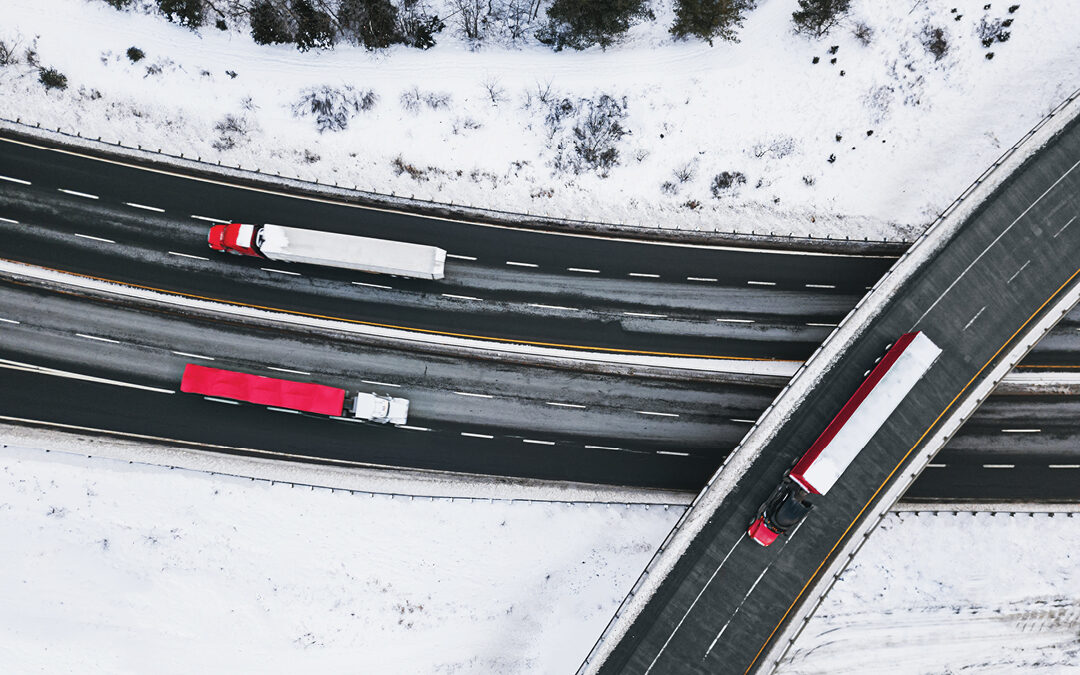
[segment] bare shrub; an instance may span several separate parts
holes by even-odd
[[[873,28],[863,21],[857,21],[852,28],[852,35],[864,46],[868,46],[871,44],[874,34]]]
[[[498,106],[505,98],[505,89],[501,86],[499,78],[494,77],[486,77],[482,84],[493,106]]]
[[[696,173],[696,167],[694,162],[690,161],[684,165],[673,170],[673,174],[676,180],[680,183],[686,183],[693,179]]]
[[[12,39],[0,40],[0,66],[12,65],[18,61],[18,56],[19,44],[18,39]]]
[[[377,103],[378,97],[372,90],[358,90],[348,85],[338,88],[325,85],[303,91],[301,97],[292,107],[292,111],[295,116],[314,116],[318,132],[344,130],[357,113],[370,110]]]
[[[714,198],[720,199],[726,195],[732,192],[739,186],[746,184],[747,180],[745,174],[739,171],[724,171],[715,175],[710,186],[710,190]]]
[[[227,114],[215,124],[213,129],[220,135],[212,144],[213,148],[220,151],[230,150],[236,147],[245,139],[253,127],[246,117]]]
[[[943,29],[940,27],[932,27],[928,25],[924,29],[922,33],[922,43],[928,52],[934,56],[935,61],[939,61],[946,56],[949,50],[949,45]]]
[[[424,103],[432,110],[437,110],[445,108],[449,108],[452,98],[451,94],[447,92],[426,92],[422,97]]]
[[[53,68],[39,68],[39,81],[44,85],[47,90],[56,89],[63,90],[67,88],[67,77],[62,73]]]

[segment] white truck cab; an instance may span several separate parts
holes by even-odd
[[[407,399],[371,393],[359,392],[354,399],[351,413],[356,418],[381,423],[390,423],[398,426],[406,424],[409,406],[409,402]]]

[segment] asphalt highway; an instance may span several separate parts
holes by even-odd
[[[639,614],[627,615],[628,630],[598,670],[603,673],[746,673],[753,670],[806,592],[881,494],[902,475],[912,453],[970,386],[988,371],[1022,331],[1080,278],[1080,184],[1080,125],[1074,120],[1060,136],[1007,179],[938,253],[886,303],[855,344],[830,369],[760,452],[717,509],[704,514],[708,521]],[[943,349],[942,356],[857,457],[826,497],[815,500],[816,508],[793,532],[767,549],[756,544],[744,534],[757,509],[858,386],[866,372],[889,343],[910,330],[922,330]]]
[[[806,358],[894,258],[792,253],[681,245],[538,232],[470,224],[279,195],[152,172],[0,140],[0,236],[4,237],[3,257],[102,278],[236,302],[397,326],[504,340],[658,353],[796,360]],[[209,250],[205,237],[212,222],[232,221],[277,223],[436,245],[449,250],[446,279],[435,282],[367,274],[226,255]]]
[[[0,415],[330,459],[496,475],[696,490],[773,396],[776,389],[743,385],[609,376],[377,348],[358,342],[326,340],[294,331],[274,331],[126,307],[0,281],[0,366],[0,383],[8,395],[0,397]],[[412,401],[408,429],[293,415],[250,405],[229,405],[177,392],[183,367],[188,362],[405,397]],[[18,363],[121,383],[112,384],[27,372]]]
[[[196,321],[168,312],[146,311],[5,282],[0,284],[0,367],[2,390],[19,394],[0,399],[0,416],[287,454],[301,458],[684,490],[698,490],[776,394],[775,388],[714,383],[614,377],[417,354],[347,342],[331,344],[296,332],[259,330],[226,322]],[[1011,396],[991,398],[941,455],[943,464],[915,484],[908,497],[920,499],[965,499],[1080,498],[1080,475],[1060,468],[1080,463],[1080,447],[1075,442],[1080,399],[1074,396]],[[236,406],[176,393],[183,366],[189,362],[403,396],[413,401],[408,430],[287,414],[250,405]],[[54,369],[68,376],[31,371],[26,366]],[[112,384],[78,378],[108,379]]]

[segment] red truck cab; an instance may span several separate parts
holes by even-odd
[[[256,257],[263,257],[258,251],[255,244],[257,229],[255,225],[233,223],[213,225],[209,231],[208,240],[209,246],[215,250]]]

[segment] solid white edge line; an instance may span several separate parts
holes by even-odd
[[[80,197],[94,200],[98,200],[100,198],[96,195],[91,194],[62,188],[58,188],[58,191],[67,194]]]
[[[2,180],[10,182],[28,186],[33,184],[29,181],[28,181],[3,175],[0,175],[0,180]]]
[[[191,353],[173,350],[172,353],[176,355],[192,358],[214,361],[217,360],[213,357],[212,357]]]
[[[92,340],[115,344],[120,344],[120,341],[113,339],[79,333],[75,333],[75,335],[84,338]]]
[[[362,383],[369,384],[375,386],[382,386],[389,387],[398,388],[402,385],[378,381],[361,380]]]
[[[135,208],[160,213],[164,213],[164,209],[147,205],[136,203],[128,202],[124,202],[125,205]]]
[[[0,359],[0,367],[4,367],[39,374],[62,377],[92,382],[126,387],[159,393],[172,394],[177,393],[172,390],[104,378],[66,371],[5,359]]]
[[[468,432],[460,432],[460,435],[466,437],[485,439],[493,439],[495,436],[484,434],[480,434]]]
[[[172,251],[168,251],[168,254],[176,256],[207,261],[209,260],[209,257],[200,256],[196,255],[179,252]]]
[[[107,243],[114,244],[117,243],[113,240],[101,237],[100,237],[78,233],[74,233],[74,236],[87,239]]]

